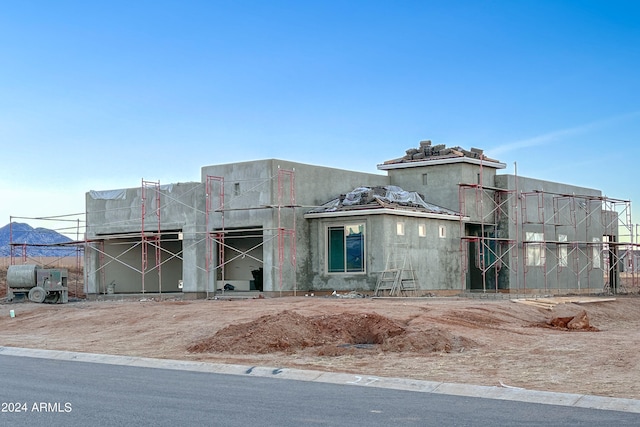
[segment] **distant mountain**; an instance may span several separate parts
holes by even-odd
[[[55,246],[55,244],[71,242],[71,239],[53,230],[42,228],[33,228],[29,224],[14,222],[0,228],[0,257],[7,257],[11,255],[10,248],[10,243],[27,243],[27,256],[40,257],[59,257],[75,255],[76,251],[75,247],[71,246]],[[22,256],[22,247],[14,248],[14,256]]]

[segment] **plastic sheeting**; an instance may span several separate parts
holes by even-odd
[[[92,199],[97,200],[126,200],[126,189],[119,189],[117,190],[110,190],[100,191],[90,190],[89,193]]]
[[[90,190],[89,193],[92,199],[97,200],[126,200],[126,189],[116,189],[114,190],[108,190],[100,191]],[[173,191],[174,184],[166,184],[164,185],[160,185],[159,188],[161,190],[170,193]]]
[[[351,207],[368,204],[378,200],[385,203],[394,203],[400,205],[424,208],[427,212],[455,215],[459,213],[440,206],[425,202],[417,192],[412,192],[406,191],[397,186],[384,186],[382,187],[359,187],[348,193],[339,199],[332,200],[313,212],[327,212],[336,211],[343,207]]]

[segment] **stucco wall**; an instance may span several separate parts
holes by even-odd
[[[550,290],[600,290],[604,284],[604,274],[600,242],[606,232],[600,190],[512,175],[500,175],[495,178],[496,186],[513,192],[517,202],[517,209],[512,202],[505,204],[508,214],[503,217],[500,225],[508,231],[508,235],[517,240],[515,247],[519,257],[506,257],[510,264],[509,279],[509,287],[513,290],[537,289]],[[526,265],[527,252],[527,233],[537,233],[543,236],[545,262],[541,265]],[[559,265],[559,247],[566,247],[567,265]],[[558,244],[562,234],[566,237],[567,245]],[[600,256],[594,256],[594,252],[600,252]]]
[[[186,224],[199,223],[202,219],[205,205],[204,186],[200,183],[178,183],[174,184],[162,185],[158,191],[153,187],[145,188],[145,230],[157,230],[157,217],[155,213],[158,192],[160,196],[160,218],[162,230],[175,230],[180,229]],[[94,198],[91,193],[87,193],[85,197],[87,210],[87,237],[92,238],[98,235],[132,232],[140,232],[142,221],[142,186],[124,189],[127,198],[121,199]]]
[[[262,228],[265,241],[262,248],[264,260],[264,290],[273,292],[310,289],[314,274],[311,265],[311,255],[308,240],[310,224],[302,217],[307,211],[359,186],[389,185],[387,175],[357,172],[274,159],[238,163],[206,166],[202,168],[202,180],[207,183],[207,176],[224,177],[224,225],[226,229],[251,227]],[[211,181],[212,208],[219,206],[220,181]],[[213,213],[210,224],[213,229],[222,227],[222,215]],[[278,241],[278,229],[295,230],[295,247],[291,244],[293,237],[289,232]],[[293,201],[291,195],[292,182],[293,186]]]
[[[480,207],[489,203],[488,196],[476,187],[461,187],[460,183],[475,186],[481,183],[485,187],[493,187],[496,171],[495,167],[485,166],[481,167],[476,164],[461,161],[456,163],[446,164],[434,164],[415,167],[392,169],[388,171],[391,183],[409,191],[416,191],[424,196],[425,201],[456,211],[461,212],[475,221],[484,218],[489,221],[493,219],[491,211],[483,211]],[[482,198],[487,199],[483,204],[476,202]],[[461,197],[465,198],[462,202]]]
[[[309,236],[310,250],[318,254],[312,261],[311,272],[313,276],[312,289],[321,290],[353,290],[374,291],[380,274],[388,267],[403,267],[407,269],[413,269],[421,291],[449,289],[460,289],[461,284],[459,225],[458,221],[385,214],[372,214],[373,215],[334,218],[310,219],[311,231]],[[327,227],[361,222],[366,224],[366,273],[327,273]],[[397,223],[404,223],[404,235],[397,235]],[[425,237],[419,236],[419,224],[425,225]],[[445,235],[440,237],[443,226]]]
[[[358,217],[304,219],[304,214],[313,208],[361,186],[394,185],[423,194],[426,200],[456,211],[460,209],[460,183],[475,185],[481,167],[467,162],[388,170],[389,175],[357,172],[271,159],[202,167],[202,183],[182,183],[160,188],[161,232],[181,232],[182,260],[172,260],[163,270],[163,290],[173,290],[178,280],[183,279],[185,293],[202,293],[219,288],[215,269],[208,269],[206,231],[239,231],[251,236],[248,244],[236,244],[249,257],[236,260],[226,280],[248,280],[250,271],[258,266],[255,261],[263,261],[263,289],[268,292],[314,289],[321,290],[374,290],[380,272],[385,269],[388,257],[398,243],[408,246],[412,265],[422,290],[453,290],[465,288],[462,275],[460,221],[388,214],[377,214]],[[489,191],[473,188],[465,192],[463,204],[473,223],[497,223],[501,229],[498,237],[515,241],[518,255],[505,258],[509,268],[505,287],[514,290],[523,288],[552,289],[599,288],[603,287],[603,272],[590,261],[592,241],[615,231],[603,225],[612,215],[603,214],[598,190],[510,175],[495,175],[495,168],[483,167],[482,183]],[[142,254],[139,248],[119,257],[123,247],[117,244],[123,233],[141,233],[142,188],[125,189],[125,199],[95,198],[87,194],[87,237],[91,247],[85,256],[87,274],[86,292],[103,292],[105,285],[114,279],[121,284],[115,291],[135,292],[141,274],[117,263],[124,263],[139,268]],[[366,225],[366,274],[328,274],[326,270],[326,226],[346,222],[363,221]],[[524,240],[527,232],[541,232],[547,241],[557,241],[560,235],[566,235],[568,242],[575,242],[576,266],[557,268],[557,263],[547,262],[544,267],[524,265]],[[508,212],[501,218],[486,217],[478,205],[493,206],[493,187],[498,187],[513,195],[518,204],[508,203],[501,207]],[[145,228],[148,232],[157,231],[155,188],[147,188]],[[158,281],[148,273],[145,277],[145,289],[152,292]],[[557,260],[557,243],[547,246],[547,260]],[[398,222],[405,222],[405,236],[396,234]],[[426,237],[417,236],[419,223],[426,225]],[[103,240],[107,246],[102,256],[98,246]],[[564,196],[578,202],[570,208]],[[116,263],[107,269],[101,268],[105,261]],[[154,255],[150,248],[149,263],[153,269]],[[440,237],[442,226],[446,229],[446,237]],[[423,180],[423,173],[427,173],[427,184]],[[207,185],[210,194],[207,206]],[[214,246],[212,256],[218,253]]]
[[[105,291],[105,286],[115,280],[117,292],[139,292],[142,288],[141,284],[142,252],[140,243],[142,226],[142,186],[122,190],[125,198],[102,198],[91,193],[86,193],[87,231],[88,249],[85,255],[85,268],[87,275],[85,291],[89,293],[101,293]],[[145,187],[145,209],[144,228],[149,232],[158,232],[157,200],[160,199],[160,233],[181,233],[182,241],[178,243],[168,243],[162,256],[166,258],[168,253],[178,252],[178,256],[162,265],[162,292],[178,291],[177,282],[182,279],[184,283],[183,292],[206,292],[206,275],[203,266],[206,258],[205,229],[205,197],[204,186],[200,183],[179,183],[162,186],[156,192],[156,187]],[[157,292],[159,288],[157,272],[145,274],[145,291]],[[154,268],[155,260],[154,247],[148,246],[148,270]],[[122,236],[128,233],[132,235],[130,247],[123,243]],[[182,252],[174,248],[176,244],[182,246]]]

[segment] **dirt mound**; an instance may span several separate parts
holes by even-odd
[[[306,317],[291,311],[286,310],[274,315],[266,315],[250,322],[229,326],[219,331],[214,335],[201,340],[189,346],[188,351],[193,353],[224,352],[236,354],[266,353],[277,352],[292,353],[307,349],[319,356],[335,356],[354,352],[360,350],[374,350],[392,352],[448,352],[474,347],[473,341],[436,328],[425,331],[409,331],[391,319],[374,313],[346,313]]]
[[[550,327],[558,329],[568,330],[583,331],[598,331],[598,329],[590,325],[589,319],[586,311],[582,309],[578,314],[574,315],[564,316],[559,316],[551,318],[546,324]]]

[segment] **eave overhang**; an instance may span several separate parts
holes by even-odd
[[[461,221],[465,222],[470,220],[470,218],[466,216],[433,213],[429,212],[412,211],[384,208],[374,209],[351,210],[327,212],[309,213],[303,215],[305,219],[327,218],[348,217],[371,215],[390,215],[436,219],[456,221]]]
[[[459,163],[466,163],[498,169],[506,169],[506,164],[504,163],[484,160],[467,157],[449,157],[451,158],[432,159],[418,160],[384,164],[378,164],[376,169],[383,170],[388,170],[427,166],[452,164]]]

